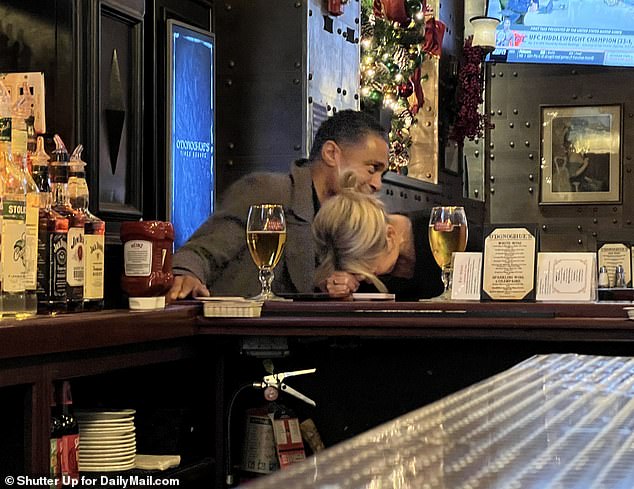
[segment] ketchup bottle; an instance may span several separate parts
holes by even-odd
[[[174,236],[174,230],[171,223],[159,221],[140,221],[138,222],[125,222],[121,224],[120,236],[123,243],[124,257],[124,274],[121,281],[123,291],[129,295],[130,308],[142,310],[163,309],[165,305],[165,296],[171,287],[174,279],[172,271],[172,255]]]

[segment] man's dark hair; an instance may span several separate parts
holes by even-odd
[[[353,110],[343,110],[337,112],[322,123],[317,132],[309,156],[309,160],[313,161],[320,158],[320,154],[324,143],[329,140],[331,140],[338,144],[355,143],[359,143],[370,134],[374,133],[387,140],[387,135],[385,130],[375,118],[364,112]]]

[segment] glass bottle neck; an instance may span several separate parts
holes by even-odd
[[[79,173],[71,173],[68,188],[69,197],[71,206],[75,209],[85,212],[88,210],[89,200],[89,193],[87,183],[83,172]]]
[[[52,202],[53,206],[70,206],[70,201],[68,191],[68,182],[52,182],[51,187]]]

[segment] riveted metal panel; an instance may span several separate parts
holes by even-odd
[[[286,172],[291,160],[307,156],[313,136],[313,130],[327,116],[342,108],[358,108],[359,60],[359,21],[360,3],[354,0],[344,6],[344,15],[337,17],[329,16],[321,0],[229,0],[216,6],[217,70],[217,132],[218,190],[221,194],[235,179],[246,173],[257,170]],[[325,17],[332,25],[332,33],[325,29]]]
[[[534,222],[545,229],[540,232],[542,250],[557,251],[595,249],[597,242],[630,239],[634,236],[632,225],[634,218],[634,190],[632,152],[634,148],[634,105],[629,101],[634,100],[634,72],[628,69],[597,67],[508,64],[488,64],[489,105],[487,109],[494,127],[487,142],[485,158],[488,176],[486,182],[490,223]],[[577,205],[539,205],[541,143],[540,126],[541,105],[604,105],[623,103],[622,154],[622,169],[621,204],[600,203]],[[472,157],[475,150],[465,152],[466,157]]]

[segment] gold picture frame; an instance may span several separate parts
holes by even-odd
[[[579,106],[541,106],[541,155],[540,204],[582,204],[617,203],[621,201],[621,143],[622,109],[620,104],[611,105]]]

